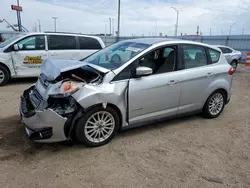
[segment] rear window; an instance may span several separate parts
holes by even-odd
[[[101,45],[100,45],[99,41],[93,38],[85,37],[79,37],[80,50],[81,49],[102,49]]]
[[[208,49],[208,50],[212,63],[217,63],[219,60],[220,56],[220,52],[217,51],[212,49]]]
[[[48,46],[49,50],[65,50],[76,49],[76,40],[75,36],[58,35],[49,35],[48,40]]]

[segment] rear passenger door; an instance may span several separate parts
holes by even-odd
[[[97,39],[89,37],[82,36],[78,36],[80,37],[77,37],[79,42],[79,49],[78,47],[80,54],[80,58],[79,60],[84,58],[101,49],[102,49],[102,47],[100,43]]]
[[[52,59],[62,59],[75,60],[79,60],[80,58],[80,54],[78,49],[77,51],[77,41],[75,36],[71,35],[48,35],[48,48],[49,58]]]
[[[208,59],[208,53],[206,48],[202,46],[196,45],[187,44],[183,44],[182,47],[183,56],[182,59],[182,69],[184,69],[179,72],[182,72],[180,80],[181,88],[182,92],[181,93],[180,102],[178,112],[180,114],[201,109],[203,105],[206,91],[212,81],[214,77],[214,67],[210,65],[211,61],[210,56]]]

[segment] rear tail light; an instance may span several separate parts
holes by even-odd
[[[229,75],[233,75],[234,71],[235,71],[233,67],[230,67],[229,72],[228,70]]]

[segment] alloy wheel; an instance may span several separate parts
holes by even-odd
[[[99,111],[90,116],[86,122],[85,126],[85,130],[84,130],[86,138],[92,142],[97,143],[103,142],[104,141],[108,139],[112,134],[115,128],[115,120],[112,114],[106,111]]]
[[[222,94],[220,93],[215,93],[211,98],[209,102],[209,109],[208,107],[210,114],[211,112],[211,115],[215,116],[220,113],[223,108],[224,103],[224,99]]]

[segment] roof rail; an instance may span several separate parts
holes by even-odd
[[[48,31],[44,31],[44,33],[59,33],[72,34],[83,34],[79,32],[80,33],[68,32],[62,32]]]
[[[80,33],[68,32],[62,32],[48,31],[44,31],[44,33],[57,33],[72,34],[84,35],[95,36],[105,36],[105,34],[102,33],[98,34],[90,34],[84,33],[78,32]],[[107,37],[108,36],[113,36],[110,34],[106,34]]]

